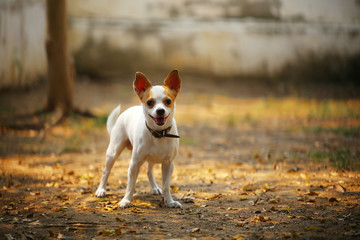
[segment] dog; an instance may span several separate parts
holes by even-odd
[[[174,167],[173,161],[178,152],[179,146],[179,138],[175,118],[174,120],[175,108],[175,100],[181,88],[181,81],[177,70],[174,70],[167,75],[162,86],[158,85],[154,86],[151,83],[143,73],[137,71],[133,85],[134,90],[141,102],[141,106],[133,106],[120,114],[120,106],[114,109],[110,114],[107,120],[107,129],[110,136],[110,141],[106,153],[106,164],[103,171],[101,182],[95,194],[96,197],[104,197],[106,194],[106,187],[108,178],[115,161],[125,147],[129,148],[132,152],[131,158],[128,171],[128,181],[125,195],[118,205],[122,208],[129,207],[135,190],[135,186],[140,167],[147,161],[147,174],[151,188],[152,194],[158,195],[163,194],[165,206],[172,208],[180,208],[183,206],[177,201],[173,200],[170,190],[170,182]],[[154,164],[161,164],[162,174],[162,189],[157,185],[154,177],[153,168]]]

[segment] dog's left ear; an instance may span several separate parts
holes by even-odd
[[[139,97],[141,100],[142,98],[144,93],[150,86],[151,88],[151,83],[143,73],[137,71],[135,80],[133,84],[134,90]]]
[[[164,86],[165,86],[174,91],[175,91],[176,95],[177,95],[180,90],[181,86],[181,79],[179,78],[178,71],[176,70],[172,70],[174,71],[170,72],[164,81]]]

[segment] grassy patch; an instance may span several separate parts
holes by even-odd
[[[180,144],[183,145],[195,146],[199,144],[198,143],[195,139],[192,138],[180,137]]]
[[[329,162],[335,167],[340,169],[355,170],[359,169],[360,167],[360,158],[357,154],[353,153],[348,149],[342,149],[338,150],[329,152],[315,151],[309,151],[308,156],[308,158],[312,161],[321,162],[325,162],[323,163]]]
[[[306,129],[306,132],[311,133],[319,134],[326,133],[331,133],[335,134],[340,135],[340,134],[347,137],[359,137],[360,135],[360,127],[349,127],[351,128],[343,127],[330,128],[318,127],[313,127],[315,128]]]

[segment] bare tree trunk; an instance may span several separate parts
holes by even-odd
[[[48,27],[47,25],[48,36],[46,45],[48,61],[48,90],[47,103],[45,109],[47,111],[52,111],[59,107],[62,111],[64,115],[68,115],[73,109],[73,76],[71,72],[70,60],[70,56],[67,44],[67,31],[66,8],[66,0],[47,0],[47,19]]]

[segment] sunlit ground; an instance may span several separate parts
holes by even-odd
[[[122,84],[99,85],[79,82],[76,100],[80,106],[94,111],[99,117],[94,119],[72,116],[62,124],[42,131],[19,131],[3,128],[0,137],[0,177],[2,209],[0,219],[0,234],[6,233],[19,238],[26,234],[35,239],[39,237],[73,237],[86,239],[93,238],[117,237],[123,234],[131,238],[187,238],[198,237],[239,239],[246,238],[302,237],[307,238],[318,237],[329,238],[329,226],[335,229],[331,234],[334,238],[353,237],[359,235],[358,184],[360,163],[360,99],[321,99],[290,96],[282,97],[257,96],[253,97],[228,96],[223,90],[209,92],[182,90],[177,103],[176,116],[180,137],[180,150],[173,176],[173,195],[181,201],[184,206],[181,210],[164,208],[160,197],[150,195],[145,166],[140,171],[135,199],[131,208],[124,210],[117,208],[117,204],[125,192],[126,176],[130,153],[127,149],[116,163],[109,180],[109,196],[103,200],[92,196],[100,180],[108,138],[105,126],[107,113],[120,102],[123,109],[139,102],[129,86]],[[39,109],[45,97],[39,92],[9,93],[1,98],[2,116]],[[160,168],[155,168],[156,180],[161,183]],[[49,125],[54,120],[48,115]]]

